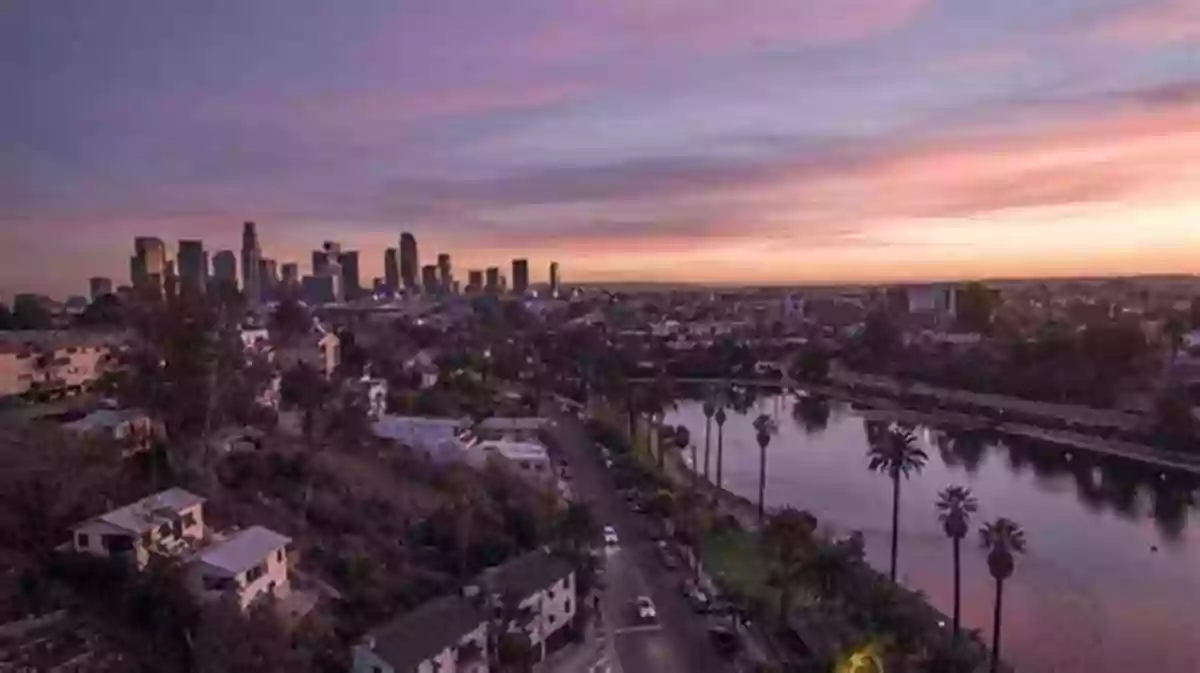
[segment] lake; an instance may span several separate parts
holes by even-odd
[[[1018,558],[1015,573],[1005,586],[1002,654],[1019,672],[1194,673],[1200,670],[1200,643],[1189,615],[1200,595],[1200,519],[1194,516],[1196,477],[1053,445],[918,428],[914,432],[930,459],[925,469],[902,484],[898,576],[905,585],[925,592],[947,615],[952,611],[952,549],[937,520],[934,506],[940,489],[953,483],[970,487],[981,505],[972,527],[1002,515],[1018,522],[1027,534],[1028,552]],[[797,406],[792,395],[761,396],[746,413],[730,412],[724,428],[724,487],[757,502],[760,455],[752,422],[763,412],[777,420],[778,431],[767,448],[766,507],[789,506],[809,511],[839,531],[862,530],[870,563],[886,573],[890,549],[891,486],[888,477],[867,470],[867,421],[850,407],[813,398]],[[975,531],[963,545],[963,616],[965,627],[979,629],[990,640],[994,587]],[[699,401],[681,400],[664,422],[688,427],[703,464],[705,420]],[[715,476],[717,425],[712,423],[711,470]]]

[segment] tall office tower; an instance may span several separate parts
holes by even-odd
[[[324,250],[314,250],[311,255],[312,260],[311,267],[311,275],[317,277],[326,275],[326,269],[328,262],[328,256]]]
[[[451,256],[447,253],[439,253],[437,257],[438,280],[440,284],[441,291],[448,293],[452,291],[453,279],[451,260]]]
[[[337,257],[333,257],[327,263],[325,276],[329,277],[331,281],[333,301],[340,303],[346,301],[346,290],[344,282],[344,277],[340,263],[337,261]]]
[[[397,292],[401,289],[400,282],[400,272],[398,252],[397,248],[388,248],[385,250],[384,263],[384,284],[387,289],[392,292]]]
[[[227,250],[220,250],[212,257],[213,279],[215,284],[234,290],[238,289],[237,257],[234,252]]]
[[[300,277],[298,264],[294,263],[283,263],[280,267],[280,280],[277,293],[281,298],[290,297],[294,297],[298,294],[300,287]]]
[[[280,266],[281,284],[291,286],[297,285],[300,281],[299,267],[297,263],[285,263]]]
[[[551,262],[549,268],[549,288],[550,296],[556,298],[560,296],[560,285],[559,266],[558,262]]]
[[[486,282],[485,289],[488,294],[498,294],[500,289],[499,272],[499,267],[488,267],[486,270]]]
[[[261,301],[262,289],[260,274],[260,261],[262,257],[262,253],[254,222],[245,222],[243,227],[241,256],[242,280],[244,297],[248,305],[255,306]]]
[[[260,271],[260,295],[263,301],[271,301],[276,299],[278,295],[279,279],[279,271],[277,262],[273,259],[267,258],[260,259],[259,267]]]
[[[417,243],[415,237],[410,233],[404,232],[400,238],[400,277],[406,290],[415,290],[418,285],[418,275],[421,270],[419,263]]]
[[[137,237],[134,242],[135,246],[135,254],[131,260],[131,282],[136,289],[145,290],[161,291],[166,269],[166,247],[161,239],[154,237]]]
[[[467,292],[472,293],[477,293],[482,290],[483,282],[483,272],[479,270],[468,270],[468,277]]]
[[[513,259],[512,264],[513,292],[518,295],[523,295],[527,292],[529,283],[528,263],[528,259]]]
[[[435,293],[438,287],[438,268],[434,265],[426,265],[421,268],[421,285],[425,293]]]
[[[351,300],[358,298],[362,293],[359,264],[359,251],[341,251],[338,256],[338,263],[340,264],[344,291],[344,299]]]
[[[179,240],[177,258],[180,286],[194,292],[201,293],[205,291],[208,273],[203,242],[199,240],[192,239],[188,240]]]
[[[107,277],[93,277],[89,279],[89,285],[90,297],[93,301],[99,297],[104,295],[113,293],[113,283],[111,279]]]
[[[162,286],[164,295],[169,297],[178,295],[179,289],[179,279],[175,262],[168,259],[162,279]]]

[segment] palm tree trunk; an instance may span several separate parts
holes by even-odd
[[[954,537],[953,542],[954,577],[953,582],[954,595],[953,602],[953,623],[954,633],[957,638],[960,631],[960,603],[961,599],[960,554],[960,538]]]
[[[997,673],[999,669],[999,655],[1000,649],[1001,627],[1003,584],[1003,579],[996,579],[996,590],[994,607],[993,638],[990,668],[991,673]]]
[[[722,487],[723,465],[723,426],[718,425],[718,444],[716,466],[716,492],[718,495]]]
[[[764,520],[765,498],[765,464],[766,456],[765,445],[760,445],[760,474],[758,498],[758,521],[761,528]]]
[[[705,439],[704,468],[704,472],[703,472],[705,480],[709,479],[710,471],[709,473],[710,456],[711,442],[710,444],[711,434],[711,418],[706,418]]]
[[[893,583],[896,583],[897,569],[898,545],[898,513],[900,502],[900,475],[897,473],[893,475],[893,501],[892,524],[891,553],[891,559],[890,578]]]
[[[693,483],[692,485],[693,489],[698,488],[699,475],[698,454],[698,446],[693,442],[691,446],[692,454],[692,473],[693,477],[692,479]]]

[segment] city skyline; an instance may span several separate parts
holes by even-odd
[[[528,257],[539,283],[550,260],[561,261],[575,282],[644,281],[770,284],[1185,273],[1200,271],[1200,64],[1195,59],[1200,13],[1192,0],[1085,0],[946,3],[932,0],[753,1],[733,13],[715,0],[586,3],[515,0],[500,11],[462,0],[430,4],[369,3],[339,8],[312,0],[284,4],[216,2],[205,8],[118,0],[108,3],[9,3],[0,26],[0,66],[15,104],[0,112],[1,171],[16,178],[0,186],[0,292],[84,293],[89,276],[123,277],[131,238],[203,239],[206,250],[237,249],[236,226],[247,219],[272,232],[264,257],[304,262],[315,241],[333,237],[362,254],[361,278],[383,277],[383,253],[403,230],[417,233],[427,263],[433,251],[451,251],[460,273]]]

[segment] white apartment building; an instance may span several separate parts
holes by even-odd
[[[74,331],[16,332],[0,333],[0,397],[19,395],[35,390],[57,391],[64,393],[79,392],[91,384],[103,371],[111,350],[125,339],[124,333],[97,333]]]

